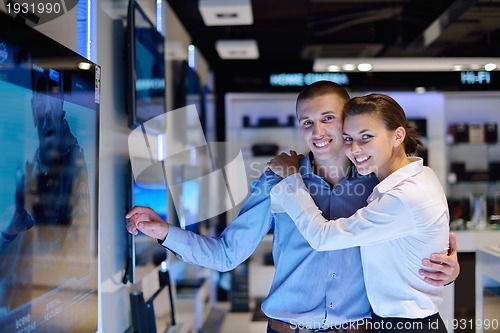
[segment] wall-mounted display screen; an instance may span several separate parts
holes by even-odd
[[[168,210],[167,197],[167,191],[164,184],[160,184],[156,187],[140,187],[137,183],[133,182],[132,194],[133,206],[144,206],[152,208],[164,221],[167,221]],[[140,266],[144,266],[153,263],[158,260],[157,258],[166,256],[165,248],[159,247],[156,240],[139,232],[139,234],[135,236],[135,265]]]
[[[139,231],[137,235],[127,234],[128,251],[127,252],[127,265],[125,274],[123,279],[123,283],[129,282],[134,283],[138,282],[151,271],[152,266],[156,266],[166,259],[167,253],[165,249],[157,244],[156,239],[150,237]],[[127,211],[136,206],[143,206],[152,208],[164,221],[168,221],[168,193],[166,181],[160,183],[156,182],[143,182],[137,183],[132,174],[130,174],[129,187],[129,195]]]
[[[205,106],[202,100],[203,96],[201,84],[199,76],[195,70],[189,66],[187,61],[173,61],[172,66],[174,89],[174,94],[173,99],[174,109],[182,108],[188,105],[195,104],[199,119],[203,128],[205,128]]]
[[[0,120],[0,141],[2,145],[2,157],[0,161],[0,312],[0,332],[93,332],[97,330],[97,236],[98,154],[100,83],[100,68],[74,52],[8,15],[0,11],[0,103],[3,111]]]
[[[129,4],[127,20],[127,70],[128,80],[127,80],[129,124],[132,129],[139,125],[166,112],[165,81],[164,48],[165,42],[164,38],[148,18],[135,0],[130,0]]]

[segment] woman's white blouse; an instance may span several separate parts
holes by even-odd
[[[367,293],[374,312],[378,315],[384,317],[423,318],[438,312],[438,304],[442,302],[442,288],[428,285],[418,273],[423,259],[429,258],[432,253],[447,253],[449,237],[449,217],[447,201],[442,187],[434,172],[429,168],[424,166],[421,158],[412,158],[412,162],[392,173],[377,185],[368,199],[368,205],[360,209],[349,218],[341,218],[329,221],[324,218],[305,187],[301,176],[296,173],[284,179],[271,190],[271,210],[277,214],[286,212],[294,221],[299,230],[313,248],[318,251],[324,251],[361,246],[362,262]],[[352,190],[363,191],[362,187]]]

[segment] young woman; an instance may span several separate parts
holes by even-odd
[[[422,144],[415,129],[409,126],[404,112],[400,105],[389,96],[380,93],[351,99],[344,108],[344,151],[361,175],[376,174],[380,181],[368,198],[368,205],[360,209],[351,217],[326,220],[312,199],[297,171],[298,157],[294,153],[290,156],[284,153],[272,160],[268,165],[278,175],[285,178],[271,190],[271,209],[277,214],[287,213],[313,248],[319,251],[332,250],[360,246],[366,289],[373,312],[373,328],[375,332],[447,332],[438,313],[438,306],[442,301],[442,287],[428,285],[417,273],[424,258],[433,253],[446,252],[448,247],[449,218],[447,201],[443,189],[434,172],[429,168],[424,166],[421,158],[410,157]],[[306,128],[310,123],[303,121],[299,125]],[[363,191],[365,188],[352,188],[351,191]]]

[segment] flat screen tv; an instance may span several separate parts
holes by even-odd
[[[206,125],[205,114],[205,106],[203,98],[203,93],[199,76],[193,68],[189,66],[188,62],[184,60],[185,61],[174,61],[172,65],[174,80],[174,95],[173,97],[174,109],[182,108],[188,105],[195,104],[203,130],[205,130]]]
[[[134,128],[149,120],[166,113],[165,70],[164,50],[165,44],[165,40],[161,33],[157,31],[156,27],[148,18],[143,10],[135,0],[129,0],[126,28],[127,80],[127,104],[129,119],[129,127]]]
[[[163,247],[159,246],[156,240],[140,232],[136,236],[127,233],[128,241],[127,266],[123,280],[124,284],[128,282],[135,283],[141,280],[144,276],[150,272],[152,266],[157,266],[167,258],[167,252]],[[135,206],[144,206],[152,208],[164,221],[167,221],[168,211],[168,193],[165,183],[155,184],[148,184],[148,186],[142,186],[134,181],[134,177],[130,177],[129,190],[130,188],[128,210]]]
[[[0,104],[3,111],[0,120],[0,141],[3,149],[0,165],[0,332],[94,332],[98,329],[97,282],[97,233],[98,159],[100,80],[100,67],[60,44],[5,13],[0,11]]]

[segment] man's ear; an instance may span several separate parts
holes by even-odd
[[[395,139],[394,143],[394,147],[398,147],[399,146],[403,143],[406,135],[406,131],[404,127],[401,126],[397,128],[394,133],[394,139]]]

